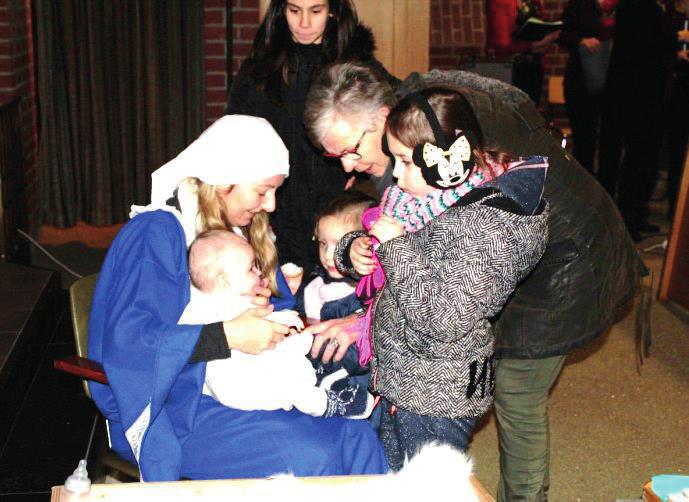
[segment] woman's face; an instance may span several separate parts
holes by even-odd
[[[288,0],[285,4],[285,17],[293,40],[298,43],[303,44],[318,44],[322,42],[323,36],[326,28],[329,15],[329,4],[327,0]]]
[[[221,195],[222,209],[224,215],[228,223],[233,226],[243,227],[249,225],[254,215],[262,211],[271,212],[275,211],[275,192],[282,184],[284,180],[284,175],[276,175],[269,178],[250,183],[246,183],[233,186],[229,191]]]
[[[388,132],[386,136],[389,149],[394,158],[395,163],[393,172],[393,176],[397,178],[397,182],[400,188],[409,194],[417,198],[423,198],[435,190],[434,188],[427,184],[422,175],[420,168],[413,163],[413,150],[402,143],[395,137]]]

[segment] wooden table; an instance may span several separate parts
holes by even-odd
[[[378,476],[334,476],[326,477],[295,478],[290,480],[253,479],[249,480],[186,481],[151,483],[94,484],[87,496],[78,499],[79,501],[132,502],[139,500],[154,501],[163,501],[199,499],[210,500],[270,500],[281,499],[292,500],[292,489],[285,493],[285,486],[294,487],[294,495],[304,502],[311,500],[336,500],[332,495],[322,497],[323,489],[337,490],[345,485],[365,483],[375,480]],[[480,502],[495,502],[493,498],[476,478],[472,476],[472,485]],[[52,487],[51,502],[60,502],[63,494],[63,486]],[[366,499],[367,490],[362,485],[358,498]],[[432,493],[422,486],[418,486],[419,491],[424,491],[432,498]],[[386,498],[398,498],[391,491]],[[453,499],[461,501],[459,494],[454,494]],[[354,496],[348,495],[346,500],[357,500]],[[313,497],[318,492],[321,496]]]

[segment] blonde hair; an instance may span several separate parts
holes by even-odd
[[[264,278],[268,279],[270,288],[273,295],[279,295],[276,277],[277,257],[277,250],[272,238],[272,232],[269,225],[269,217],[267,212],[261,211],[253,216],[251,223],[246,227],[241,227],[242,232],[249,242],[254,250],[257,264]],[[199,212],[197,222],[197,234],[209,230],[231,230],[233,226],[226,220],[222,208],[222,197],[233,191],[233,185],[222,186],[210,185],[197,179],[193,178],[197,188]]]

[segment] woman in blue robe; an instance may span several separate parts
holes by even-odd
[[[89,323],[89,357],[103,364],[110,385],[90,382],[92,397],[108,422],[113,449],[124,458],[138,463],[143,481],[264,477],[287,471],[299,476],[384,473],[387,468],[382,448],[368,422],[339,418],[315,418],[296,411],[243,411],[227,408],[202,392],[207,360],[230,357],[233,351],[256,353],[273,348],[285,337],[287,328],[262,318],[272,310],[267,297],[271,295],[286,306],[293,300],[279,271],[267,215],[275,209],[275,193],[289,173],[288,153],[279,137],[265,119],[232,114],[218,120],[181,154],[152,174],[152,203],[145,207],[133,207],[133,219],[123,227],[111,246],[98,278]],[[176,324],[191,295],[186,250],[198,233],[211,228],[227,228],[244,235],[255,249],[258,264],[267,280],[266,287],[257,288],[256,307],[224,322],[204,326]]]

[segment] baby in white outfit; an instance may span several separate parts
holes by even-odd
[[[287,311],[272,312],[266,319],[295,327],[294,332],[272,350],[266,350],[254,356],[233,350],[230,358],[211,361],[207,363],[203,393],[212,397],[228,407],[244,410],[289,410],[295,407],[304,413],[315,416],[323,416],[328,406],[328,396],[325,388],[316,386],[317,379],[313,366],[305,356],[311,350],[313,335],[295,332],[304,326],[296,311]],[[232,319],[254,305],[249,301],[254,294],[254,287],[260,283],[261,275],[255,264],[255,256],[252,246],[242,237],[226,230],[212,230],[200,234],[191,245],[189,255],[189,268],[192,284],[190,302],[179,320],[179,324],[208,324]]]

